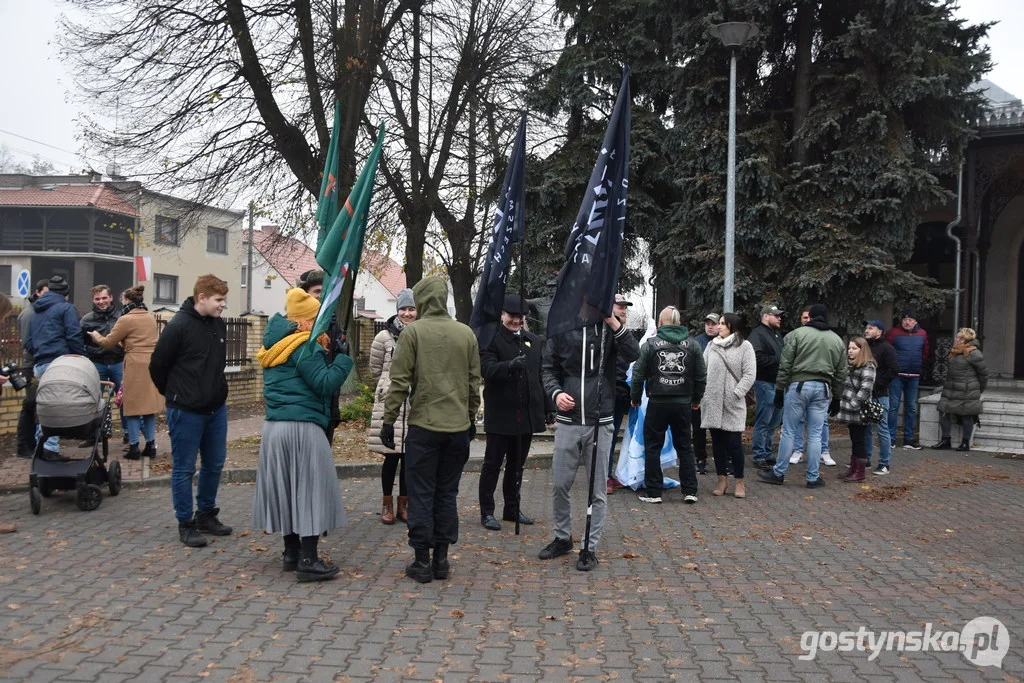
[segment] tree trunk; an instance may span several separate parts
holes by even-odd
[[[792,154],[793,162],[803,165],[807,163],[808,150],[806,142],[799,137],[807,117],[810,105],[810,79],[815,7],[811,0],[805,0],[798,5],[796,20],[797,36],[795,60],[794,89],[794,102],[792,124],[793,149]]]
[[[410,222],[405,225],[406,231],[405,263],[406,287],[411,288],[423,278],[423,268],[427,226],[430,218],[430,211],[421,209],[415,215],[410,217]]]
[[[472,293],[472,286],[475,278],[472,267],[468,259],[455,259],[454,263],[448,268],[448,272],[455,301],[456,320],[468,324],[472,313],[473,304]]]

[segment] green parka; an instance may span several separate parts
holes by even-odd
[[[950,353],[950,359],[938,406],[938,412],[955,415],[973,416],[982,414],[981,394],[987,387],[987,371],[983,354],[977,347],[976,342],[972,341],[965,345],[955,345]]]
[[[263,369],[266,420],[273,421],[313,422],[324,428],[328,426],[331,409],[331,395],[342,386],[353,366],[353,361],[349,356],[339,355],[335,357],[333,364],[329,364],[324,349],[318,345],[309,353],[304,342],[292,350],[284,363]],[[276,313],[268,322],[263,339],[263,349],[270,349],[297,332],[297,324]]]

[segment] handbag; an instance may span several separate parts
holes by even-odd
[[[872,398],[863,405],[860,410],[860,416],[862,421],[869,424],[877,424],[881,422],[885,413],[885,408],[881,403]]]

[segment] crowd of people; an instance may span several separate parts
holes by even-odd
[[[743,434],[753,412],[752,461],[761,482],[783,485],[789,466],[806,460],[806,487],[825,487],[819,465],[835,466],[829,452],[829,417],[848,426],[852,456],[840,480],[854,482],[890,472],[902,403],[905,448],[916,449],[916,395],[929,344],[913,310],[906,310],[893,330],[877,319],[864,321],[864,333],[844,341],[821,304],[804,307],[798,327],[782,335],[783,310],[773,304],[761,308],[759,324],[748,334],[742,315],[707,313],[700,333],[692,337],[675,306],[660,311],[655,332],[640,345],[626,325],[629,300],[617,294],[612,317],[546,340],[527,330],[526,303],[520,296],[506,296],[497,333],[484,349],[468,327],[451,319],[446,309],[447,284],[432,276],[397,294],[396,310],[372,342],[369,367],[375,395],[367,447],[382,456],[380,521],[389,526],[403,521],[414,554],[405,574],[420,583],[449,578],[449,548],[460,536],[457,497],[482,398],[486,444],[477,494],[481,525],[490,531],[535,524],[521,504],[522,476],[534,435],[553,426],[551,525],[555,536],[538,554],[546,561],[580,549],[575,568],[589,572],[597,566],[610,495],[617,487],[611,473],[619,427],[626,414],[648,400],[643,424],[644,478],[637,495],[643,503],[661,504],[666,489],[661,456],[668,437],[678,457],[681,497],[686,504],[696,504],[710,446],[717,482],[711,494],[721,496],[746,497]],[[161,334],[145,305],[143,285],[124,290],[117,306],[107,285],[92,287],[93,310],[81,319],[67,299],[68,281],[58,275],[38,282],[18,321],[24,344],[24,366],[41,378],[53,360],[65,354],[87,355],[119,396],[128,460],[156,455],[155,416],[165,410],[171,445],[171,498],[182,544],[197,548],[234,530],[220,521],[217,495],[227,450],[226,307],[227,283],[213,275],[203,275]],[[320,537],[346,522],[331,446],[339,391],[354,362],[327,334],[311,340],[324,276],[312,270],[285,296],[284,311],[269,318],[257,359],[263,371],[265,412],[252,513],[254,525],[283,538],[282,567],[299,581],[320,581],[338,574],[338,567],[317,552]],[[940,403],[942,439],[933,448],[950,450],[952,422],[961,424],[959,450],[968,450],[988,377],[974,330],[958,330]],[[57,454],[61,446],[55,438],[39,444],[29,385],[18,424],[18,455]],[[581,465],[587,476],[587,518],[584,536],[574,536],[572,493]],[[495,499],[498,478],[503,479],[500,520]],[[870,470],[874,441],[878,440],[878,466]]]

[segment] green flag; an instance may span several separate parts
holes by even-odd
[[[317,251],[337,218],[339,210],[339,193],[337,185],[339,174],[339,167],[340,161],[338,149],[338,138],[341,120],[340,104],[335,101],[334,119],[321,186],[316,214],[316,219],[319,226],[317,237]]]
[[[309,343],[314,345],[318,337],[329,329],[332,315],[336,308],[346,282],[354,280],[358,271],[375,177],[384,138],[384,128],[382,124],[375,145],[337,218],[316,252],[317,263],[324,269],[325,281],[320,300],[322,306],[314,323]]]

